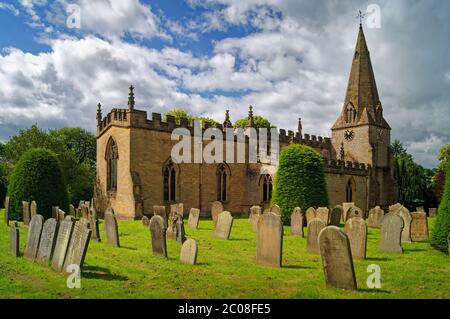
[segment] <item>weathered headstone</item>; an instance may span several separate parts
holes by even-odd
[[[36,201],[33,200],[30,204],[30,214],[31,218],[37,214],[38,213],[37,210],[37,205]]]
[[[347,214],[350,208],[354,206],[355,205],[354,202],[344,202],[342,205],[343,210],[343,214],[342,216],[344,224],[347,220],[348,219]]]
[[[51,260],[53,253],[57,236],[57,228],[58,222],[53,218],[49,218],[51,219],[46,220],[44,224],[40,240],[39,247],[36,259],[37,262],[43,265],[48,265]]]
[[[59,221],[59,207],[57,206],[52,206],[52,218],[57,219],[55,220]]]
[[[5,225],[9,226],[9,222],[10,208],[10,198],[7,196],[6,195],[4,206],[5,204],[5,210],[4,221]]]
[[[260,264],[275,267],[282,267],[282,254],[283,232],[283,227],[280,216],[271,212],[265,212],[258,221],[257,234],[257,255],[256,259],[258,264]]]
[[[364,215],[363,210],[356,206],[352,206],[348,209],[346,217],[346,221],[348,221],[350,218],[359,217],[364,219]]]
[[[111,212],[106,212],[104,218],[104,228],[106,235],[107,244],[115,247],[120,247],[119,234],[118,230],[118,226],[116,218]]]
[[[92,230],[91,236],[91,240],[96,240],[94,241],[100,242],[101,240],[99,228],[99,223],[97,215],[96,209],[92,207],[89,212],[88,219],[90,226],[89,228]]]
[[[20,243],[20,238],[19,229],[17,221],[13,221],[11,226],[10,229],[10,250],[13,256],[18,257],[19,257],[20,253],[19,251]]]
[[[72,216],[70,215],[66,215],[68,216],[65,216],[64,220],[74,221],[76,219]]]
[[[364,219],[360,217],[354,217],[349,219],[346,223],[344,228],[350,242],[351,252],[353,258],[362,259],[366,259],[367,231],[367,226]]]
[[[24,225],[27,226],[30,224],[31,217],[30,210],[30,206],[29,202],[25,201],[22,201],[22,205],[23,219]]]
[[[183,244],[181,249],[180,256],[180,261],[188,264],[195,265],[196,263],[198,251],[198,246],[196,240],[192,239],[187,239]]]
[[[357,286],[349,240],[346,234],[336,226],[329,226],[321,230],[318,239],[323,268],[327,287],[350,290],[356,290]]]
[[[260,216],[261,218],[262,213],[262,209],[260,206],[256,205],[255,205],[250,208],[249,222],[251,223],[253,231],[256,232],[257,232],[257,227]]]
[[[384,216],[384,211],[379,207],[381,206],[376,206],[376,207],[369,210],[368,221],[368,227],[371,228],[379,228],[381,227],[381,223]]]
[[[181,215],[177,215],[177,218],[175,222],[176,226],[176,239],[179,243],[183,244],[186,239],[184,225],[183,217]]]
[[[311,220],[315,218],[316,218],[316,212],[314,208],[312,207],[311,207],[307,209],[305,213],[306,220],[307,224],[308,225]]]
[[[62,210],[58,208],[57,222],[58,220],[59,222],[65,219],[66,213]]]
[[[198,227],[200,214],[200,210],[196,208],[191,208],[189,213],[188,222],[188,227],[192,229],[197,229]]]
[[[85,204],[82,204],[81,207],[81,217],[87,219],[89,219],[89,206]]]
[[[175,213],[183,218],[184,216],[184,204],[182,203],[176,203],[178,204],[174,204],[170,205],[170,215],[176,214]]]
[[[150,220],[147,216],[143,216],[141,222],[142,220],[142,222],[145,227],[149,227],[150,221]]]
[[[330,225],[337,226],[341,225],[340,224],[341,218],[342,218],[343,210],[341,205],[337,205],[332,209],[330,219]]]
[[[168,225],[168,217],[167,210],[166,206],[160,206],[154,205],[153,207],[153,211],[154,215],[157,215],[162,217],[164,221],[165,228],[167,229]]]
[[[224,210],[224,208],[221,202],[217,201],[216,201],[212,203],[211,210],[211,215],[214,227],[215,226],[216,226],[219,214],[223,212]]]
[[[437,211],[437,209],[435,208],[429,208],[429,217],[436,217]]]
[[[275,205],[271,207],[271,212],[272,212],[280,216],[282,216],[282,214],[280,206],[275,204]]]
[[[291,235],[294,236],[298,236],[302,237],[304,236],[303,229],[303,219],[304,221],[303,215],[301,212],[301,208],[297,207],[295,207],[291,215]]]
[[[84,200],[80,200],[78,205],[78,209],[81,209],[81,207],[84,203]]]
[[[401,207],[395,210],[394,214],[398,215],[403,219],[404,225],[402,232],[402,236],[401,238],[402,242],[405,242],[410,243],[411,241],[411,224],[412,218],[410,213],[408,209],[403,206],[401,206]]]
[[[317,218],[314,218],[308,223],[307,228],[307,251],[314,253],[320,253],[319,249],[318,240],[318,236],[321,230],[326,227],[326,225],[322,220]]]
[[[428,229],[427,216],[425,212],[413,212],[411,215],[412,219],[411,224],[411,239],[416,242],[429,240],[428,239]]]
[[[32,261],[34,261],[37,255],[40,240],[43,226],[44,220],[43,216],[39,215],[35,215],[31,220],[29,224],[29,228],[27,236],[26,244],[24,253],[24,257]]]
[[[158,215],[154,215],[150,220],[150,229],[152,245],[152,252],[154,256],[161,256],[167,258],[166,234],[165,222],[162,216]]]
[[[326,207],[318,207],[316,211],[316,218],[320,219],[326,224],[324,225],[328,225],[329,221],[329,217],[330,213],[328,208]]]
[[[73,221],[67,218],[72,216],[66,216],[66,218],[59,224],[57,236],[51,264],[53,269],[60,271],[62,270],[67,253],[72,234],[73,229],[74,225]]]
[[[389,213],[394,213],[396,212],[403,207],[400,203],[395,203],[397,204],[391,205],[389,207]]]
[[[173,212],[173,213],[169,215],[168,223],[169,225],[166,232],[166,238],[170,240],[177,240],[178,229],[176,223],[178,218],[178,214],[175,212]]]
[[[76,217],[75,207],[71,204],[69,204],[69,214],[72,216]]]
[[[379,250],[385,252],[403,252],[401,245],[401,236],[402,230],[404,226],[404,222],[402,218],[398,215],[393,213],[387,213],[384,217],[381,224],[380,237],[380,241]]]
[[[420,207],[416,207],[416,212],[425,212],[424,207],[422,206],[418,206]]]
[[[89,224],[88,220],[82,218],[76,222],[73,230],[67,253],[64,264],[64,270],[66,270],[69,265],[73,264],[77,265],[82,269],[83,265],[88,248],[92,231],[88,228]]]
[[[214,236],[220,239],[228,240],[230,236],[231,231],[233,222],[233,218],[230,212],[226,211],[224,211],[218,215],[218,219],[214,231]]]

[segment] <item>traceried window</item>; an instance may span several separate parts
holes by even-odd
[[[172,161],[170,160],[166,165],[164,168],[163,172],[164,182],[164,201],[176,201],[176,172],[175,167]]]
[[[223,202],[227,201],[227,190],[228,176],[227,172],[226,167],[224,164],[220,164],[217,169],[217,200]]]
[[[346,123],[352,123],[354,120],[356,116],[356,112],[353,106],[354,105],[349,104],[347,107],[346,112]]]
[[[270,202],[272,197],[273,184],[271,175],[267,174],[263,176],[263,185],[262,183],[263,189],[263,201],[266,202]]]
[[[353,185],[352,180],[349,180],[346,187],[346,202],[352,202],[353,200]]]
[[[108,191],[115,191],[117,190],[117,186],[118,154],[118,150],[117,145],[113,139],[110,139],[108,143],[106,154],[107,168],[107,187]]]

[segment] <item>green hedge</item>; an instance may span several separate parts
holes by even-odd
[[[64,180],[60,164],[55,154],[47,149],[39,148],[35,148],[27,151],[23,154],[17,163],[11,175],[8,189],[8,193],[11,203],[11,219],[22,220],[22,201],[30,201],[35,200],[38,208],[38,213],[47,218],[51,217],[52,213],[52,206],[58,206],[64,210],[68,211],[68,197],[67,186]]]
[[[323,161],[320,155],[310,147],[304,145],[292,144],[282,149],[279,159],[279,164],[275,179],[274,192],[271,205],[276,204],[280,206],[282,210],[282,218],[285,225],[290,224],[290,215],[295,207],[300,207],[304,213],[308,207],[328,207],[329,204],[325,178]]]
[[[450,161],[447,165],[447,170],[444,189],[441,201],[438,210],[438,214],[436,218],[436,222],[432,233],[431,240],[431,245],[440,250],[447,252],[448,250],[447,236],[450,234]]]
[[[4,207],[4,201],[6,196],[7,188],[8,170],[6,164],[2,162],[0,162],[0,208],[3,207]]]

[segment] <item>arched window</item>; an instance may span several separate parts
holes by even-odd
[[[349,180],[346,186],[346,202],[353,202],[353,185],[352,180]]]
[[[175,167],[172,161],[170,159],[169,161],[164,168],[163,172],[164,182],[163,181],[164,187],[164,201],[168,202],[169,201],[176,201],[176,172]]]
[[[263,201],[266,202],[270,202],[272,197],[273,184],[271,175],[267,174],[263,176]]]
[[[117,145],[113,139],[111,138],[108,143],[106,152],[107,170],[107,190],[110,191],[116,191],[117,189],[117,176],[118,164],[117,166],[118,158],[118,150]]]
[[[347,107],[346,112],[346,123],[351,123],[353,122],[355,117],[356,117],[356,112],[353,106],[354,105],[349,104]]]
[[[227,190],[228,176],[226,168],[224,164],[220,164],[218,167],[217,172],[217,200],[223,202],[227,201]]]

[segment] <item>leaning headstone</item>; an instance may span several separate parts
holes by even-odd
[[[316,211],[316,218],[320,219],[326,224],[324,225],[328,225],[329,221],[329,209],[326,207],[318,207]]]
[[[43,265],[48,265],[51,260],[53,253],[57,236],[57,228],[58,222],[53,218],[49,218],[51,219],[46,220],[44,224],[40,241],[37,255],[36,260],[39,263]]]
[[[188,222],[188,227],[192,229],[197,229],[198,227],[200,214],[200,210],[196,208],[191,208],[189,213]]]
[[[10,229],[10,250],[13,256],[18,257],[19,257],[20,253],[19,251],[20,243],[20,237],[18,223],[15,221],[13,221],[11,226]]]
[[[120,247],[120,245],[118,227],[117,221],[114,215],[115,214],[109,213],[111,212],[106,212],[104,218],[104,228],[106,235],[107,244],[116,247]]]
[[[192,239],[187,239],[183,244],[181,249],[180,256],[180,261],[188,264],[195,265],[196,263],[198,251],[198,246],[196,240]]]
[[[370,209],[368,217],[368,227],[371,228],[379,228],[381,227],[381,223],[384,216],[384,211],[379,207],[381,206],[377,206],[374,208]]]
[[[99,222],[97,216],[97,214],[95,208],[91,207],[89,212],[88,219],[90,225],[90,229],[92,230],[91,236],[91,240],[96,240],[94,241],[100,242],[101,240],[99,228]]]
[[[282,214],[281,209],[279,205],[275,205],[271,207],[271,212],[272,212],[280,216],[282,216]]]
[[[332,209],[330,217],[330,225],[337,226],[339,226],[342,216],[342,207],[341,205],[337,205]]]
[[[27,236],[26,244],[24,253],[24,257],[32,261],[36,259],[37,254],[43,226],[44,222],[44,219],[42,215],[35,215],[31,220],[29,226],[29,230]]]
[[[153,211],[154,215],[157,215],[162,217],[164,221],[165,228],[169,227],[168,226],[168,217],[167,210],[166,206],[160,206],[154,205],[153,207]]]
[[[214,236],[220,239],[228,240],[230,236],[231,231],[233,222],[233,218],[230,212],[226,211],[220,213],[217,220],[216,226],[214,230]]]
[[[253,231],[256,232],[257,232],[257,227],[260,216],[261,218],[262,213],[262,209],[260,206],[256,205],[255,205],[250,208],[250,212],[249,221],[251,223]]]
[[[65,219],[66,213],[62,210],[58,208],[58,213],[57,217],[58,215],[57,221],[59,221],[59,222]]]
[[[75,207],[71,204],[69,204],[69,213],[70,215],[75,217],[76,216]]]
[[[428,240],[428,229],[427,216],[425,212],[413,212],[411,215],[412,219],[411,224],[411,240],[417,242],[424,241]]]
[[[349,239],[345,233],[336,226],[329,226],[320,231],[318,240],[326,284],[327,288],[334,288],[350,290],[356,290],[357,286],[351,251]]]
[[[410,213],[408,209],[403,206],[402,205],[399,209],[395,210],[395,214],[397,214],[403,219],[404,225],[402,232],[402,242],[405,242],[410,243],[411,241],[411,224],[412,218]]]
[[[346,221],[348,221],[350,218],[359,217],[364,219],[364,215],[363,210],[356,206],[352,206],[348,209],[346,217]]]
[[[366,259],[367,233],[367,226],[364,219],[360,217],[354,217],[349,219],[346,223],[344,228],[350,242],[352,257],[359,259]]]
[[[30,204],[30,214],[31,218],[36,215],[37,215],[38,211],[37,213],[37,203],[33,200]]]
[[[312,207],[311,207],[307,209],[305,213],[307,225],[308,225],[311,220],[315,218],[316,218],[316,212],[314,208]]]
[[[437,209],[435,208],[429,208],[429,217],[436,217]]]
[[[275,267],[282,267],[282,254],[283,232],[283,227],[280,216],[271,212],[265,212],[258,221],[257,234],[257,255],[256,260],[258,264],[260,264]]]
[[[215,226],[216,226],[219,214],[223,212],[224,210],[224,208],[221,202],[217,201],[216,201],[212,203],[211,210],[211,215],[214,227]]]
[[[64,270],[67,270],[67,267],[72,264],[78,265],[82,269],[83,265],[88,248],[92,231],[88,228],[89,224],[88,220],[82,218],[76,222],[73,230],[66,257],[64,264]]]
[[[22,201],[22,205],[23,219],[24,225],[27,226],[30,224],[31,216],[30,211],[30,207],[29,202],[25,201]]]
[[[8,196],[6,196],[5,201],[5,210],[4,221],[5,225],[9,226],[9,222],[10,208],[10,200]]]
[[[301,208],[297,207],[295,207],[291,215],[291,235],[294,236],[298,236],[302,237],[304,236],[303,229],[303,219],[304,221],[303,215],[301,212]]]
[[[401,238],[402,230],[404,226],[404,222],[402,218],[398,215],[393,213],[389,213],[384,216],[381,224],[380,237],[380,241],[379,250],[385,252],[403,252],[401,245]]]
[[[322,220],[317,218],[314,218],[308,223],[307,228],[307,251],[314,253],[319,253],[318,236],[321,230],[326,227],[326,225]]]
[[[345,202],[342,204],[343,212],[343,216],[342,216],[344,224],[347,221],[348,217],[347,218],[347,214],[349,210],[349,209],[355,205],[354,202]]]
[[[57,236],[51,264],[52,268],[58,271],[61,271],[64,264],[65,258],[67,254],[68,249],[71,238],[74,225],[73,221],[67,218],[72,216],[66,216],[66,218],[59,224]]]
[[[154,215],[150,220],[150,229],[152,245],[152,252],[154,256],[161,256],[167,258],[166,234],[165,222],[162,216],[158,215]]]
[[[142,220],[143,225],[147,227],[149,227],[150,221],[150,220],[147,216],[143,216],[141,222]]]

